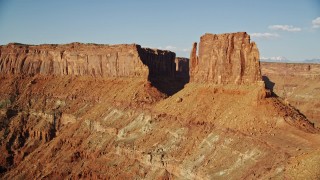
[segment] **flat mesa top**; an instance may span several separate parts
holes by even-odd
[[[246,32],[237,32],[233,33],[226,33],[216,34],[210,33],[206,33],[202,36],[231,36],[229,35],[236,36],[248,36],[250,35]]]
[[[226,41],[228,39],[232,39],[237,41],[240,40],[246,43],[250,44],[250,35],[245,32],[238,32],[234,33],[228,33],[218,34],[206,33],[199,38],[202,40],[221,40]],[[254,43],[253,41],[252,43]]]
[[[10,43],[6,45],[0,45],[0,50],[30,50],[51,50],[64,51],[68,50],[77,51],[102,51],[116,49],[118,50],[123,49],[124,52],[127,49],[135,49],[133,50],[141,49],[148,50],[146,51],[157,53],[161,53],[172,52],[168,50],[162,50],[153,48],[141,47],[141,45],[133,43],[134,44],[103,44],[87,43],[71,42],[73,43],[63,44],[41,44],[37,45],[18,43]]]

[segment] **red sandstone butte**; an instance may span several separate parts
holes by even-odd
[[[197,48],[197,43],[193,43],[193,48],[190,57],[190,79],[194,82],[206,82],[218,84],[252,84],[261,81],[261,77],[259,59],[259,52],[255,43],[250,41],[250,36],[245,32],[240,32],[236,33],[216,34],[205,34],[200,38],[198,58],[196,54]]]

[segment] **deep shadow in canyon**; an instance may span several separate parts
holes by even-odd
[[[176,58],[174,75],[172,76],[161,76],[163,77],[155,76],[149,73],[148,79],[154,87],[158,89],[161,92],[169,96],[171,96],[178,92],[184,88],[185,84],[189,83],[190,78],[189,69],[189,59],[187,58]]]
[[[270,78],[266,76],[262,76],[262,80],[263,80],[265,84],[265,88],[269,90],[270,90],[272,98],[273,97],[278,97],[278,95],[274,93],[274,89],[275,83],[269,79]]]
[[[189,83],[190,78],[189,69],[189,59],[187,58],[183,58],[177,57],[173,66],[174,72],[173,74],[167,74],[161,75],[153,73],[149,64],[145,64],[148,66],[149,70],[148,80],[151,84],[153,86],[159,90],[161,92],[169,96],[171,96],[178,92],[184,88],[185,84]],[[151,67],[156,69],[159,67]]]

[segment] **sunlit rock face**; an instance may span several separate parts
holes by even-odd
[[[198,57],[197,56],[197,44],[195,43],[191,52],[190,59],[190,73],[191,81],[198,82],[207,82],[219,84],[251,84],[261,80],[261,77],[259,61],[259,52],[255,43],[250,41],[250,36],[244,32],[240,32],[236,33],[216,34],[205,34],[200,39]]]
[[[175,68],[175,53],[168,51],[164,51],[155,49],[143,48],[139,45],[134,44],[110,45],[87,44],[75,43],[60,45],[27,45],[12,43],[1,47],[0,48],[0,73],[13,74],[36,75],[34,74],[51,75],[69,75],[111,77],[143,77],[147,79],[148,75],[159,75],[174,76]]]

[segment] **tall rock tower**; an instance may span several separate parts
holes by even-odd
[[[252,84],[261,81],[261,76],[259,60],[259,52],[255,43],[250,41],[250,36],[245,32],[240,32],[236,33],[216,34],[206,34],[201,37],[199,45],[199,52],[197,58],[197,44],[193,43],[193,48],[190,57],[190,82],[206,82],[218,84]]]

